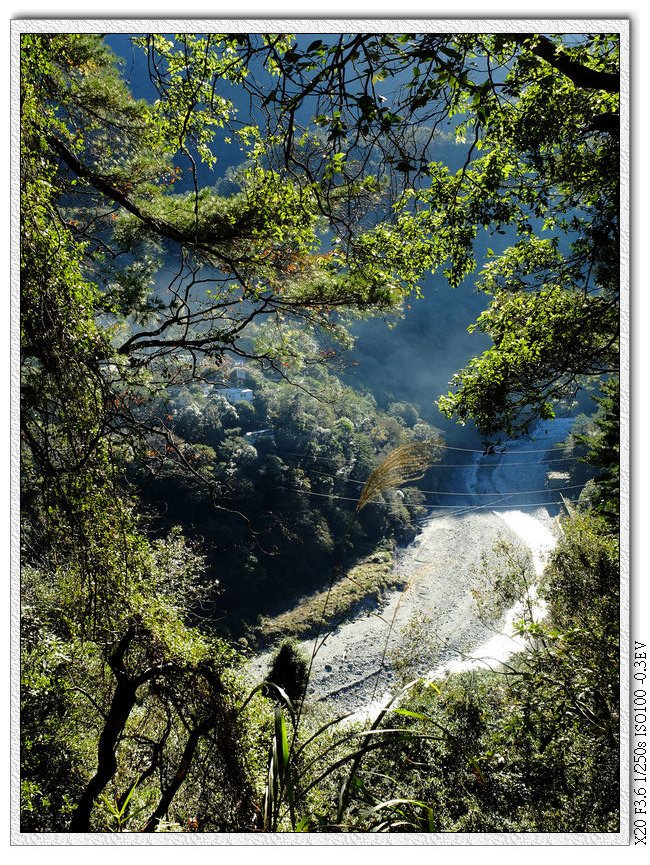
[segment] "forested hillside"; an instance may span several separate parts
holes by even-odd
[[[21,832],[615,832],[619,825],[619,381],[619,40],[617,34],[534,35],[530,34],[142,35],[130,37],[140,79],[128,82],[126,66],[98,34],[24,34],[20,35],[21,501]],[[453,289],[470,279],[481,294],[476,323],[486,351],[463,361],[446,394],[430,393],[447,417],[474,427],[488,454],[595,393],[594,416],[568,446],[583,458],[588,486],[559,524],[557,545],[538,588],[549,610],[541,622],[526,611],[517,627],[528,648],[503,668],[412,682],[371,721],[342,724],[306,697],[311,664],[290,641],[282,644],[266,682],[255,681],[248,664],[267,617],[286,613],[305,594],[325,604],[302,629],[323,640],[336,598],[338,617],[385,586],[391,553],[414,539],[446,445],[430,409],[397,392],[413,352],[370,346],[374,375],[355,377],[355,338],[373,340],[374,319],[402,317],[432,354],[421,362],[449,364],[451,318],[416,317],[431,273],[448,286],[448,306],[459,303]],[[491,579],[498,608],[532,591],[531,562],[510,550]],[[345,601],[336,589],[345,581],[359,584]]]

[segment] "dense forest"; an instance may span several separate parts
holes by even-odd
[[[619,40],[617,34],[541,34],[133,35],[123,57],[100,35],[22,33],[20,70],[21,476],[21,832],[616,832],[619,828]],[[413,540],[431,507],[424,491],[438,488],[434,467],[449,458],[447,429],[399,383],[408,365],[374,339],[376,321],[402,322],[417,346],[449,344],[448,320],[416,317],[433,273],[443,282],[449,309],[468,280],[480,303],[466,323],[484,345],[429,401],[494,454],[562,411],[593,405],[566,447],[581,456],[573,475],[585,489],[559,522],[559,537],[538,589],[548,605],[543,621],[524,613],[517,626],[527,648],[501,668],[411,681],[370,721],[345,721],[307,697],[312,662],[289,637],[315,637],[392,583],[392,552]],[[491,602],[501,609],[531,585],[531,562],[507,550],[491,582]],[[382,387],[354,374],[356,345],[364,343]],[[313,598],[311,612],[293,629],[276,624],[303,597]],[[250,674],[250,657],[269,647],[276,655],[264,682]]]

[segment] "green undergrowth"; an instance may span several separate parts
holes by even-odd
[[[389,551],[376,551],[348,570],[332,587],[328,594],[328,589],[305,596],[293,608],[274,617],[262,617],[255,632],[261,642],[268,643],[283,637],[310,638],[318,632],[320,624],[333,625],[352,615],[357,607],[364,601],[378,602],[384,591],[402,585],[402,578],[393,573],[393,553]]]

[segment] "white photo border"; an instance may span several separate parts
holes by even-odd
[[[629,846],[630,819],[629,814],[630,589],[630,278],[630,188],[630,19],[609,17],[525,18],[488,17],[480,18],[423,18],[419,17],[331,18],[320,15],[313,18],[268,17],[252,18],[28,18],[11,20],[11,335],[11,432],[10,436],[11,484],[11,846],[252,846],[518,846]],[[622,286],[621,317],[621,546],[620,692],[621,696],[620,825],[618,833],[463,833],[375,835],[371,833],[304,834],[214,833],[198,834],[122,835],[54,833],[45,834],[21,833],[19,826],[20,779],[19,774],[19,636],[20,632],[19,435],[20,376],[19,367],[19,152],[20,134],[19,111],[19,50],[21,34],[58,32],[122,34],[152,32],[264,32],[305,33],[416,32],[481,33],[541,32],[552,33],[610,32],[621,34],[621,282]]]

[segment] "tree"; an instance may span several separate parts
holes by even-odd
[[[195,169],[195,155],[210,163],[211,128],[227,123],[231,106],[211,90],[216,77],[239,78],[238,62],[227,72],[222,63],[231,40],[219,40],[222,54],[205,54],[213,39],[183,38],[183,60],[171,48],[165,61],[163,98],[153,106],[132,99],[103,40],[90,35],[23,35],[21,81],[21,199],[23,527],[24,568],[30,567],[46,622],[35,631],[46,643],[56,638],[81,665],[59,664],[56,676],[40,679],[30,664],[40,657],[32,643],[25,654],[25,712],[46,694],[51,706],[71,713],[68,735],[76,746],[65,755],[55,731],[48,729],[46,747],[55,746],[70,777],[45,778],[32,746],[37,740],[31,725],[24,725],[26,813],[33,814],[39,800],[53,803],[52,825],[82,833],[101,825],[101,808],[110,787],[114,793],[111,812],[121,827],[128,814],[140,813],[156,790],[145,829],[155,830],[194,771],[195,757],[210,742],[224,757],[217,799],[236,783],[239,787],[239,821],[247,822],[252,800],[234,710],[236,659],[226,646],[197,629],[188,584],[197,590],[202,565],[174,535],[162,547],[149,539],[125,478],[125,466],[157,436],[190,473],[194,469],[153,407],[159,387],[201,377],[203,355],[226,373],[225,351],[278,364],[281,356],[302,363],[295,336],[295,320],[334,335],[341,330],[331,310],[352,306],[360,310],[392,304],[402,292],[377,269],[366,272],[337,255],[319,253],[320,218],[314,194],[260,163],[257,135],[249,130],[252,163],[239,176],[239,191],[228,197],[198,185],[194,169],[192,189],[175,194],[176,158],[182,155]],[[165,287],[153,283],[161,262],[176,258],[179,269]],[[271,319],[274,333],[249,333],[257,318]],[[215,452],[206,447],[201,457],[209,462]]]
[[[293,640],[285,640],[281,644],[274,656],[267,678],[268,682],[282,689],[293,705],[297,705],[303,699],[306,692],[308,675],[308,663]],[[268,696],[273,698],[278,695],[274,693],[274,689],[268,688]]]
[[[33,823],[33,813],[43,802],[47,815],[38,828],[65,829],[68,816],[72,832],[96,829],[101,798],[110,783],[118,788],[115,799],[122,815],[135,790],[146,799],[174,762],[177,738],[187,729],[187,743],[168,783],[163,785],[148,825],[158,825],[190,769],[200,741],[219,727],[218,742],[223,751],[236,751],[237,725],[231,722],[234,684],[223,685],[224,671],[237,666],[232,651],[189,625],[194,587],[202,563],[176,535],[156,544],[146,537],[123,478],[124,427],[119,424],[121,395],[109,332],[96,321],[107,310],[106,295],[88,278],[106,214],[96,212],[98,237],[95,246],[74,236],[74,226],[64,215],[71,191],[53,159],[56,135],[73,137],[71,127],[92,116],[77,143],[97,160],[110,159],[111,136],[123,131],[126,148],[150,144],[139,107],[127,99],[98,39],[25,36],[22,71],[21,210],[22,365],[23,555],[24,591],[35,603],[24,610],[23,713],[38,716],[44,703],[60,714],[61,730],[50,722],[39,731],[27,720],[23,726],[25,815]],[[37,754],[49,750],[66,770],[50,773]],[[210,709],[196,709],[191,701],[201,692]],[[246,775],[241,766],[235,783],[241,798]],[[141,712],[149,719],[145,735],[138,731]]]
[[[199,378],[208,359],[226,380],[232,355],[250,358],[287,376],[306,362],[323,363],[335,356],[331,340],[347,340],[344,315],[394,307],[414,285],[419,273],[409,262],[408,237],[385,263],[374,257],[374,236],[359,228],[359,245],[323,251],[324,222],[317,184],[302,183],[270,166],[262,133],[253,126],[235,127],[231,102],[216,91],[222,79],[237,86],[248,73],[252,55],[238,53],[238,37],[184,36],[173,41],[153,36],[140,42],[148,49],[159,100],[154,104],[133,100],[117,69],[115,59],[99,37],[83,35],[24,35],[22,63],[23,320],[22,353],[25,372],[23,432],[31,452],[42,461],[62,458],[61,448],[41,444],[45,424],[37,396],[66,382],[71,393],[60,401],[78,400],[79,382],[88,382],[89,412],[101,407],[93,424],[84,417],[85,445],[76,444],[88,452],[109,432],[141,446],[154,433],[167,442],[166,454],[180,457],[163,419],[150,412],[150,397],[158,388]],[[199,181],[199,164],[214,165],[219,144],[232,126],[250,160],[236,175],[235,192],[225,195]],[[345,182],[337,192],[340,209],[359,198],[376,199],[371,177],[364,193]],[[71,349],[80,329],[84,332],[85,356]],[[58,255],[61,265],[58,275],[43,269],[42,262],[54,262]],[[175,185],[185,167],[189,176],[179,193]],[[72,332],[70,309],[84,325]],[[307,329],[314,334],[311,341],[296,338]]]
[[[150,36],[135,40],[145,49],[159,98],[155,105],[133,102],[100,41],[86,37],[33,37],[30,54],[53,57],[33,75],[35,104],[65,106],[54,124],[50,107],[38,121],[41,146],[68,202],[60,217],[87,246],[85,256],[103,290],[102,306],[146,323],[115,339],[113,349],[130,360],[126,369],[150,367],[159,381],[191,375],[205,353],[221,361],[227,351],[282,368],[281,357],[293,357],[291,332],[281,326],[300,320],[327,340],[344,334],[332,310],[381,308],[400,302],[426,271],[442,268],[453,286],[475,268],[473,247],[480,225],[499,233],[504,225],[517,226],[518,243],[486,266],[479,285],[495,298],[477,324],[496,344],[454,381],[459,390],[441,400],[441,407],[464,421],[472,416],[486,436],[526,431],[533,419],[550,415],[555,401],[573,393],[584,378],[613,370],[617,356],[618,176],[609,169],[618,161],[618,41],[615,35],[597,34],[566,39],[531,35],[477,36],[356,34],[303,45],[291,37]],[[200,160],[213,166],[225,132],[246,142],[251,162],[237,176],[239,191],[229,197],[199,183]],[[237,127],[232,103],[218,92],[222,78],[247,90],[269,117],[267,134],[251,125]],[[433,141],[444,133],[471,142],[458,170],[431,161]],[[152,291],[162,245],[175,273],[167,288]],[[257,342],[247,337],[256,319],[274,323]],[[340,244],[323,244],[319,220],[324,215]],[[184,193],[169,194],[183,166],[189,170]],[[384,211],[391,183],[399,192],[393,211]],[[521,331],[516,342],[503,336],[504,321]],[[315,119],[299,134],[297,118],[306,112]],[[554,352],[563,329],[569,332],[561,353]]]
[[[469,35],[419,34],[356,34],[315,41],[304,49],[298,42],[273,47],[273,68],[277,82],[266,103],[281,110],[268,119],[283,131],[284,160],[291,169],[322,181],[325,210],[345,183],[359,183],[371,172],[385,189],[390,181],[407,192],[396,203],[392,227],[384,225],[356,240],[349,226],[344,233],[354,250],[388,263],[399,257],[400,239],[410,239],[409,262],[416,272],[443,267],[453,286],[475,269],[473,249],[480,228],[503,235],[506,227],[516,228],[517,242],[484,265],[478,286],[494,298],[475,326],[490,336],[495,344],[451,382],[457,390],[440,399],[440,409],[464,422],[472,418],[486,438],[525,433],[537,418],[549,418],[559,400],[571,399],[585,380],[616,371],[618,360],[619,174],[619,118],[618,35],[601,33],[570,36],[530,34]],[[467,144],[465,158],[456,156],[457,168],[431,160],[435,145],[445,134]],[[299,109],[313,106],[317,131],[303,147],[293,129]]]
[[[251,126],[235,131],[249,151],[249,164],[236,174],[237,193],[225,197],[213,187],[198,184],[197,160],[214,165],[215,130],[232,125],[233,105],[214,91],[217,81],[240,83],[247,70],[234,51],[235,37],[181,36],[174,42],[155,36],[148,38],[160,99],[153,105],[132,99],[108,50],[97,37],[73,36],[24,37],[31,58],[24,65],[35,107],[31,121],[39,127],[39,145],[56,177],[61,195],[57,202],[57,218],[85,247],[85,263],[103,288],[103,312],[132,317],[142,325],[115,339],[115,350],[137,366],[161,363],[183,348],[184,358],[208,355],[222,360],[224,351],[274,362],[282,345],[257,352],[243,337],[254,320],[261,317],[279,324],[285,316],[328,333],[337,332],[329,313],[340,306],[367,309],[394,304],[402,296],[384,270],[363,268],[335,250],[321,254],[318,204],[315,189],[296,183],[263,164],[264,147],[259,131]],[[162,254],[175,274],[164,289],[152,290]],[[183,192],[172,191],[183,170],[181,163],[189,166],[190,178]]]
[[[327,40],[314,40],[305,49],[298,39],[241,37],[237,46],[250,71],[241,84],[261,102],[269,120],[264,157],[284,166],[296,184],[313,192],[317,206],[336,228],[352,273],[399,285],[402,293],[414,287],[424,271],[442,268],[453,286],[475,269],[473,247],[480,227],[499,233],[505,225],[517,228],[517,243],[485,265],[478,286],[495,298],[475,326],[493,338],[494,346],[454,379],[458,391],[441,399],[440,407],[463,422],[472,418],[486,437],[526,432],[534,420],[551,416],[558,401],[571,398],[585,380],[615,371],[618,357],[618,174],[610,168],[618,163],[618,38],[614,33],[568,37],[532,35],[350,34]],[[436,136],[447,134],[469,144],[456,169],[431,160]],[[390,189],[397,196],[393,213],[377,225],[377,210],[390,202]],[[307,112],[314,119],[302,129],[296,119]],[[157,56],[156,39],[146,45],[151,57]]]
[[[90,635],[84,609],[78,609],[78,595],[61,574],[31,573],[23,592],[25,604],[23,632],[23,776],[25,828],[64,830],[79,832],[98,831],[107,817],[103,812],[109,790],[120,820],[118,826],[153,832],[167,815],[186,779],[203,790],[202,802],[220,810],[224,825],[252,824],[255,799],[251,779],[245,767],[244,724],[238,706],[245,698],[237,677],[238,658],[226,644],[186,624],[198,592],[197,575],[201,563],[178,535],[150,544],[130,531],[130,572],[108,630]],[[207,746],[219,758],[211,768],[195,758]],[[31,812],[44,802],[45,818],[36,822]],[[108,555],[96,548],[93,560],[98,567]],[[99,606],[108,587],[97,586]],[[51,755],[45,766],[39,762],[45,750]],[[71,557],[61,568],[75,565]],[[45,706],[52,714],[42,719]]]
[[[620,384],[618,376],[613,376],[602,385],[601,397],[595,397],[598,407],[594,420],[594,433],[576,436],[577,441],[588,449],[582,461],[599,470],[591,485],[591,489],[585,491],[587,500],[591,508],[605,519],[612,530],[619,529],[620,511]]]

